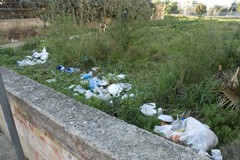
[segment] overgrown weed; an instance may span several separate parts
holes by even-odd
[[[231,26],[232,30],[228,30],[229,23],[213,21],[179,19],[171,17],[166,17],[164,21],[145,21],[130,23],[124,26],[116,22],[105,32],[100,32],[79,26],[73,26],[71,20],[66,17],[55,23],[58,25],[52,25],[44,42],[40,44],[28,43],[21,49],[26,51],[15,51],[15,52],[25,52],[37,47],[40,49],[45,44],[50,55],[49,62],[41,67],[37,66],[20,68],[16,66],[16,60],[25,55],[12,56],[10,51],[4,50],[0,55],[1,57],[0,62],[8,67],[12,67],[21,73],[41,82],[78,100],[104,111],[109,114],[117,117],[147,130],[152,131],[154,125],[158,124],[157,118],[143,116],[138,108],[144,103],[155,102],[158,107],[162,107],[166,114],[177,115],[184,111],[192,111],[191,115],[201,120],[212,128],[217,134],[220,140],[220,144],[226,144],[240,137],[234,137],[234,134],[239,134],[239,113],[217,108],[218,85],[213,76],[220,64],[227,70],[239,65],[239,45],[240,40],[239,35],[238,23],[231,22]],[[112,104],[101,101],[95,98],[88,100],[84,99],[84,96],[74,96],[66,87],[79,81],[80,77],[79,73],[74,74],[58,73],[52,76],[52,72],[60,64],[71,67],[77,67],[82,69],[82,71],[87,71],[92,67],[97,66],[101,68],[102,74],[113,73],[127,73],[127,81],[133,85],[134,98],[122,101],[114,99]],[[46,83],[45,80],[56,76],[60,83]],[[69,37],[76,36],[72,39]],[[9,59],[5,61],[2,59]]]

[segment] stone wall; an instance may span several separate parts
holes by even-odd
[[[10,70],[0,67],[0,73],[2,73],[9,100],[25,156],[32,160],[82,160],[108,160],[112,159],[123,160],[158,160],[162,159],[167,160],[192,160],[205,159],[205,157],[201,157],[191,150],[183,146],[176,144],[161,137],[148,132],[133,125],[128,124],[123,121],[74,100],[26,77],[21,76]],[[7,135],[8,133],[0,106],[0,127]]]

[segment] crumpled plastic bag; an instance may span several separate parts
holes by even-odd
[[[32,65],[30,66],[37,64],[42,64],[46,62],[48,57],[48,53],[49,54],[46,50],[45,45],[44,47],[40,53],[39,53],[35,51],[34,52],[32,55],[33,56],[26,56],[25,59],[24,59],[21,61],[17,61],[18,65],[21,66],[25,66]]]
[[[91,70],[90,72],[86,74],[82,74],[81,79],[87,80],[91,78],[93,76],[93,72]]]
[[[72,90],[75,91],[76,91],[82,94],[86,92],[87,90],[81,86],[79,85],[77,86],[75,86],[77,87]]]
[[[180,138],[180,139],[178,140],[183,141],[194,150],[198,152],[199,150],[205,151],[209,150],[216,146],[218,142],[218,139],[216,135],[213,131],[210,130],[208,126],[203,124],[197,120],[192,117],[188,117],[184,122],[186,123],[185,133],[184,131],[183,134]]]
[[[111,84],[111,85],[107,87],[107,91],[114,97],[116,97],[120,96],[121,92],[125,90],[125,91],[129,91],[132,87],[132,85],[128,83],[119,83],[117,84]]]
[[[166,138],[170,138],[171,134],[172,136],[173,131],[172,130],[171,131],[172,127],[171,125],[167,125],[159,126],[155,125],[157,126],[154,126],[154,132],[156,132],[156,133],[164,135]]]
[[[217,149],[211,149],[212,157],[213,160],[223,160],[223,156],[222,155],[221,150]]]
[[[148,104],[143,104],[140,108],[142,113],[147,116],[151,116],[156,114],[157,112],[158,111],[154,108],[156,108],[156,104],[154,103],[146,103]]]

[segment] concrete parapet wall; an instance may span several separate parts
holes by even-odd
[[[21,142],[25,156],[31,160],[108,160],[112,159],[121,160],[189,160],[207,159],[205,157],[201,157],[190,149],[179,145],[141,129],[133,125],[128,124],[123,121],[106,114],[98,110],[83,104],[51,89],[28,78],[17,74],[10,70],[0,67],[0,73],[2,73],[5,86]],[[7,135],[7,129],[5,124],[3,115],[0,107],[0,127]]]

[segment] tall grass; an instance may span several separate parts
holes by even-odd
[[[240,40],[238,23],[224,23],[215,21],[211,21],[180,19],[170,17],[166,17],[164,21],[137,21],[131,22],[126,26],[122,26],[118,21],[109,26],[106,32],[99,32],[96,30],[90,30],[83,27],[74,27],[67,21],[52,32],[53,36],[47,39],[52,53],[56,54],[59,63],[73,66],[77,64],[82,67],[101,66],[105,72],[127,73],[129,80],[134,86],[136,95],[135,99],[124,102],[114,101],[117,108],[107,109],[104,105],[97,107],[113,115],[144,128],[150,130],[156,122],[155,120],[142,116],[139,111],[139,107],[142,103],[155,102],[165,110],[167,114],[178,114],[183,111],[192,110],[192,115],[202,120],[206,123],[213,124],[207,119],[201,116],[212,115],[217,114],[212,110],[201,110],[207,106],[216,105],[216,99],[219,94],[217,86],[212,78],[219,65],[223,65],[224,68],[229,69],[239,65],[239,45]],[[221,125],[218,121],[220,119],[215,119],[214,125],[210,125],[217,132],[220,137],[220,143],[226,143],[234,140],[227,137],[224,132],[231,131],[232,133],[240,132],[228,123],[221,133],[218,129]],[[70,35],[79,35],[79,39],[69,40]]]
[[[213,78],[219,64],[225,69],[230,70],[239,65],[240,51],[239,47],[240,39],[239,35],[240,31],[238,22],[221,22],[195,19],[191,20],[184,18],[165,17],[165,21],[131,21],[125,26],[121,25],[120,21],[116,21],[111,23],[105,32],[99,32],[95,27],[91,28],[87,28],[82,25],[76,26],[72,24],[72,19],[67,16],[58,20],[49,28],[48,35],[44,42],[50,54],[50,62],[44,66],[42,71],[38,72],[34,79],[38,79],[44,83],[43,78],[38,78],[38,76],[50,78],[48,74],[58,65],[62,64],[67,66],[78,67],[85,71],[92,67],[97,66],[101,67],[102,74],[110,73],[127,73],[127,82],[133,84],[134,98],[123,101],[114,98],[113,105],[96,99],[87,100],[80,96],[77,99],[117,117],[147,130],[152,131],[154,125],[158,124],[156,117],[146,117],[141,114],[139,107],[144,103],[155,102],[158,107],[162,107],[166,114],[176,115],[182,112],[191,110],[193,116],[199,119],[204,123],[209,124],[218,135],[220,140],[220,144],[225,144],[234,140],[233,134],[239,133],[238,112],[234,115],[234,125],[230,121],[232,111],[226,110],[219,110],[217,107],[217,98],[219,94],[219,88],[220,84]],[[73,97],[72,93],[62,89],[79,80],[79,75],[66,75],[62,74],[58,76],[62,78],[58,84],[47,84]],[[232,132],[231,138],[225,133]],[[72,40],[70,36],[76,36]]]

